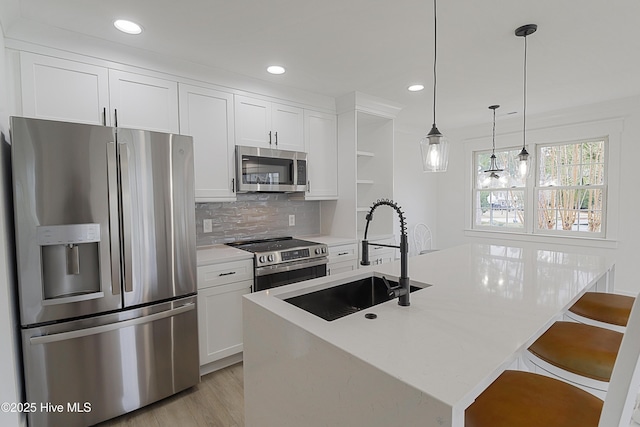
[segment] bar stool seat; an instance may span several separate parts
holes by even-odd
[[[477,397],[475,401],[465,411],[465,427],[626,427],[630,424],[637,391],[640,385],[640,293],[634,301],[632,312],[615,360],[615,364],[604,400],[576,386],[564,381],[535,373],[519,371],[505,371]]]
[[[557,321],[547,331],[530,346],[528,350],[539,358],[552,365],[578,375],[600,381],[609,382],[620,346],[623,337],[622,333],[594,326],[573,322]]]
[[[586,292],[568,311],[588,319],[619,326],[626,327],[633,303],[635,299],[634,297],[610,293],[594,292]]]
[[[576,387],[556,379],[528,372],[506,370],[465,410],[465,427],[597,427],[603,406],[603,401],[592,395]]]

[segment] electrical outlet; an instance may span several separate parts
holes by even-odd
[[[211,233],[212,231],[212,219],[204,219],[203,222],[203,229],[204,233]]]
[[[289,215],[289,226],[295,226],[295,215]]]

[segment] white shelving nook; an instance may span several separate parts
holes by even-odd
[[[323,230],[330,230],[335,234],[355,237],[359,240],[363,238],[367,213],[375,202],[380,199],[393,199],[394,120],[401,107],[392,103],[360,93],[355,92],[337,100],[338,122],[338,168],[340,172],[339,189],[340,199],[334,202],[323,202],[322,206]],[[387,239],[393,240],[395,213],[392,209],[377,209],[374,214],[374,219],[369,223],[368,240]]]

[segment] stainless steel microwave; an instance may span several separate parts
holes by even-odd
[[[236,191],[241,192],[303,192],[307,190],[307,153],[276,149],[240,146],[236,146]]]

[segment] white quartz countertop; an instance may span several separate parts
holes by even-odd
[[[219,245],[215,245],[197,248],[197,266],[201,266],[249,259],[253,259],[253,253],[235,248],[222,244]]]
[[[412,293],[410,307],[399,307],[396,299],[330,322],[287,303],[283,299],[340,284],[374,273],[392,278],[399,276],[399,262],[367,268],[272,289],[244,297],[352,355],[399,379],[460,412],[505,369],[512,364],[520,352],[535,340],[567,308],[611,269],[614,261],[605,257],[547,250],[536,246],[503,246],[480,244],[470,244],[410,258],[408,269],[411,280],[433,285]],[[377,313],[377,319],[370,320],[363,317],[367,313]]]
[[[332,246],[357,243],[357,239],[348,237],[327,235],[311,235],[309,236],[299,236],[300,239],[311,241],[328,245],[328,246]]]

